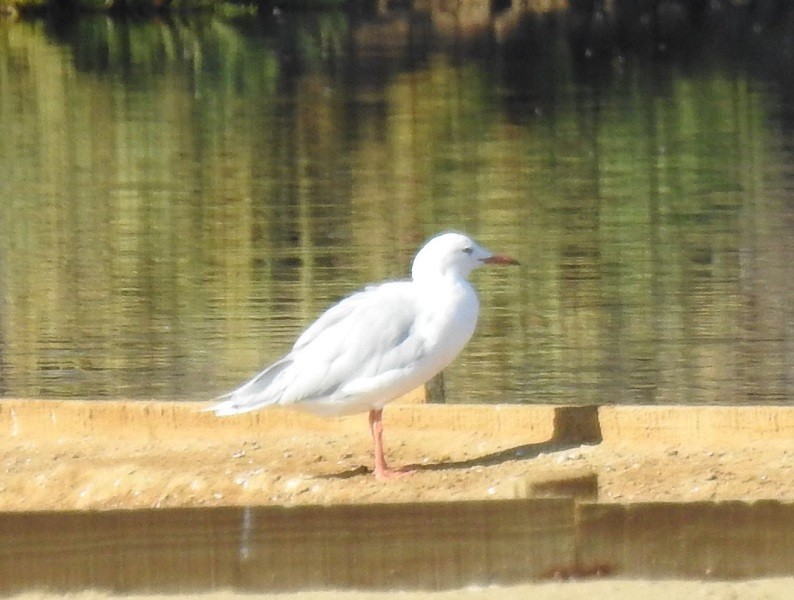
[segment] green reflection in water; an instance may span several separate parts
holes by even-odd
[[[0,277],[0,391],[7,396],[208,398],[238,383],[286,350],[296,334],[329,303],[371,281],[405,276],[416,247],[427,237],[446,228],[466,230],[494,249],[518,255],[522,268],[475,275],[484,302],[480,326],[466,353],[446,372],[449,401],[724,403],[787,401],[791,394],[792,302],[792,135],[776,117],[786,105],[765,82],[708,54],[692,65],[652,65],[630,59],[599,78],[572,68],[565,40],[540,26],[540,51],[514,56],[507,50],[468,57],[434,50],[432,28],[420,28],[409,44],[372,44],[371,25],[335,15],[318,15],[269,27],[255,22],[234,26],[217,21],[127,23],[92,17],[55,31],[40,23],[0,24]]]

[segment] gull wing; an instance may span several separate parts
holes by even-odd
[[[283,399],[284,403],[345,398],[402,376],[410,371],[426,354],[426,339],[422,334],[420,305],[413,289],[407,282],[392,282],[369,288],[351,296],[331,308],[300,336],[289,356],[294,362],[295,372],[300,374]]]
[[[426,342],[417,323],[421,321],[421,311],[414,291],[408,282],[391,282],[366,289],[346,298],[323,313],[298,339],[289,354],[260,373],[238,389],[223,397],[224,401],[208,409],[222,415],[241,413],[272,404],[308,404],[314,401],[342,402],[348,397],[397,384],[403,379],[410,379],[414,366],[425,356]]]

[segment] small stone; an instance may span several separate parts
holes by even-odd
[[[288,491],[293,491],[297,489],[301,484],[303,480],[299,477],[295,477],[288,480],[284,483],[284,490],[290,492]]]

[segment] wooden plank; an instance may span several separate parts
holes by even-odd
[[[637,444],[740,444],[752,439],[789,441],[794,438],[794,406],[727,407],[637,406],[472,405],[439,405],[411,403],[412,397],[404,403],[389,404],[384,417],[389,429],[409,428],[416,430],[474,431],[490,438],[524,438],[527,442],[548,441],[564,444],[620,443]],[[221,439],[240,439],[266,430],[357,431],[364,427],[361,414],[339,419],[325,419],[291,410],[272,408],[223,419],[201,411],[208,403],[159,401],[121,401],[2,399],[0,403],[0,435],[24,437],[40,440],[92,436],[99,438],[121,436],[155,441],[208,434]]]
[[[752,503],[732,502],[607,504],[584,502],[577,504],[577,562],[581,565],[610,565],[615,573],[631,577],[696,577],[739,578],[790,575],[794,572],[794,504],[775,501],[761,501]]]
[[[496,501],[283,507],[238,507],[82,512],[0,513],[0,592],[7,593],[44,589],[63,592],[96,589],[120,592],[167,592],[224,589],[283,591],[327,588],[406,589],[440,589],[470,585],[505,584],[528,580],[574,559],[573,499],[546,498]]]
[[[794,406],[601,406],[599,410],[599,422],[604,441],[612,443],[643,444],[669,444],[720,445],[743,444],[752,439],[768,441],[776,440],[787,441],[794,439]]]

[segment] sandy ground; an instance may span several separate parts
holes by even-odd
[[[40,441],[10,437],[0,438],[0,510],[77,509],[258,504],[321,504],[363,502],[504,498],[527,494],[533,482],[596,474],[599,500],[628,502],[645,501],[742,500],[775,499],[794,502],[794,443],[782,440],[757,440],[712,447],[692,445],[629,445],[607,444],[560,447],[547,442],[527,444],[525,440],[483,438],[472,432],[413,432],[403,428],[388,435],[387,453],[394,466],[408,466],[414,473],[385,483],[376,481],[371,473],[372,450],[364,419],[360,432],[303,431],[299,434],[265,433],[243,440],[182,439],[154,443],[134,439],[102,440],[92,438]]]
[[[560,445],[549,442],[527,442],[526,437],[484,435],[468,429],[454,431],[387,428],[387,453],[394,466],[408,466],[414,473],[396,480],[378,483],[371,474],[372,450],[364,415],[359,425],[341,430],[259,431],[236,438],[188,433],[155,441],[134,435],[69,437],[0,435],[0,510],[101,509],[143,507],[273,504],[284,505],[506,498],[536,493],[538,483],[578,479],[596,481],[599,500],[620,502],[773,499],[794,502],[794,445],[788,437],[732,436],[716,444],[695,438],[675,443],[604,442],[593,445]],[[794,599],[794,577],[721,582],[716,581],[595,579],[568,581],[547,581],[511,587],[454,590],[446,592],[306,592],[280,595],[227,593],[155,596],[106,594],[98,591],[61,595],[31,592],[11,597],[17,600],[138,600],[271,599],[296,600],[450,600],[456,598],[479,600],[611,598],[615,600],[686,599]]]
[[[552,582],[508,587],[456,590],[432,593],[412,592],[308,592],[293,594],[274,595],[222,593],[160,596],[145,595],[114,596],[93,592],[57,596],[41,593],[29,593],[13,597],[17,600],[106,600],[123,598],[127,600],[364,600],[521,600],[529,598],[533,600],[575,600],[590,599],[635,600],[787,600],[794,597],[794,578],[761,579],[738,582],[709,582],[668,580],[652,581],[610,580],[571,582]]]

